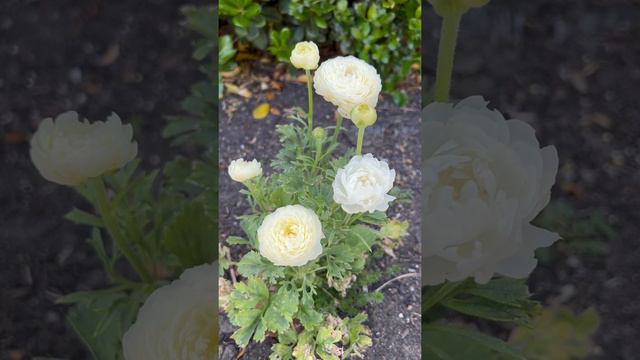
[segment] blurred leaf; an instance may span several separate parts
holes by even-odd
[[[259,105],[252,111],[252,115],[255,120],[261,120],[265,118],[269,115],[270,109],[270,105],[267,103],[263,103]]]
[[[192,202],[186,204],[165,227],[162,236],[163,242],[170,252],[178,258],[183,270],[188,268],[206,263],[210,263],[216,259],[217,239],[217,234],[214,222],[215,220],[205,212],[203,205],[199,202]]]
[[[556,309],[552,308],[545,309],[540,316],[534,319],[530,326],[521,326],[514,329],[509,340],[510,344],[516,348],[520,349],[529,360],[568,360],[585,358],[591,354],[595,347],[591,339],[599,325],[599,317],[595,309],[590,308],[579,314],[575,314],[568,308],[561,307]]]
[[[499,339],[476,331],[443,324],[430,323],[422,325],[422,345],[423,357],[435,360],[457,360],[480,359],[513,359],[524,360],[526,359],[523,355],[506,343]]]

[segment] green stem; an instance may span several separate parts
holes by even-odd
[[[268,211],[268,207],[262,202],[260,198],[254,183],[253,184],[252,180],[248,180],[243,183],[247,188],[254,199],[256,204],[264,211]]]
[[[332,143],[335,144],[333,145],[337,144],[338,136],[341,130],[343,119],[343,118],[339,113],[337,116],[336,122],[336,126],[334,131]]]
[[[320,159],[322,155],[322,142],[318,141],[316,147],[316,152],[313,166],[311,174],[312,177],[314,177],[316,172],[317,167],[319,163]]]
[[[105,185],[101,177],[97,177],[89,180],[92,187],[93,187],[96,198],[96,207],[104,223],[105,227],[110,235],[119,251],[124,255],[142,280],[146,283],[151,283],[152,279],[147,269],[144,265],[142,261],[132,249],[128,245],[126,240],[122,235],[118,228],[116,220],[112,212],[111,205],[109,201]]]
[[[358,128],[358,133],[356,149],[356,155],[361,155],[362,153],[362,148],[364,136],[365,127],[360,127],[362,128]]]
[[[462,12],[452,11],[443,16],[438,54],[436,78],[435,91],[435,96],[434,98],[436,102],[448,102],[451,85],[454,61],[455,51],[459,27],[462,15]]]
[[[307,81],[308,97],[308,126],[309,136],[311,136],[311,133],[313,129],[313,101],[312,80],[310,70],[306,70]]]

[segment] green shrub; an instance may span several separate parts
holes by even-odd
[[[407,102],[407,95],[398,89],[398,84],[408,76],[411,69],[411,65],[420,61],[421,7],[419,2],[406,0],[360,1],[334,0],[222,0],[219,5],[221,26],[231,29],[236,41],[248,43],[256,49],[268,51],[279,61],[287,61],[294,44],[305,39],[316,42],[319,46],[330,47],[344,54],[352,54],[372,64],[381,73],[384,90],[391,93],[395,101],[401,106]]]

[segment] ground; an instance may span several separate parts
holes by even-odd
[[[222,102],[220,117],[220,224],[221,240],[231,235],[243,236],[235,218],[249,210],[244,198],[238,192],[241,186],[228,178],[227,168],[230,161],[242,157],[246,159],[256,158],[264,164],[268,164],[280,147],[275,131],[275,125],[288,122],[283,116],[270,114],[266,119],[258,121],[252,118],[251,112],[260,102],[268,101],[278,114],[293,106],[306,107],[307,99],[306,86],[297,82],[279,81],[276,87],[282,86],[281,90],[273,90],[273,84],[263,91],[256,91],[251,99],[246,100],[236,95],[228,95]],[[420,358],[420,281],[418,277],[410,277],[393,282],[384,289],[385,299],[383,303],[366,307],[369,318],[366,323],[372,330],[373,346],[366,354],[366,359],[380,359],[411,360]],[[420,92],[414,89],[410,93],[411,103],[402,109],[394,105],[389,95],[377,105],[378,122],[366,131],[363,153],[371,152],[377,157],[387,159],[391,167],[397,171],[396,185],[413,190],[416,199],[420,199],[420,177],[419,173],[420,157]],[[400,274],[419,272],[420,254],[419,200],[411,203],[392,207],[389,214],[411,221],[410,234],[396,254],[398,258],[394,260],[387,256],[371,265],[375,269],[384,269],[394,263],[401,264]],[[221,321],[221,359],[232,359],[238,350],[230,335],[235,329],[223,315]],[[325,126],[333,124],[334,106],[315,95],[314,100],[314,124]],[[253,344],[248,347],[245,359],[266,359],[272,342],[268,341],[264,344]],[[347,119],[340,141],[345,146],[355,147],[357,129]],[[253,70],[252,79],[258,83],[275,72],[272,64]],[[243,254],[236,248],[232,252],[233,259],[238,260]],[[374,289],[391,278],[387,277],[370,287]]]
[[[609,242],[609,255],[591,256],[567,254],[553,263],[540,265],[531,277],[530,288],[536,298],[547,304],[559,298],[578,312],[593,305],[601,316],[601,325],[595,337],[599,350],[598,359],[637,359],[640,350],[640,288],[638,284],[640,269],[640,173],[638,169],[640,162],[640,110],[637,94],[640,83],[640,44],[637,40],[640,35],[640,4],[632,1],[565,1],[543,0],[520,2],[505,0],[493,0],[485,8],[470,11],[462,21],[453,86],[453,97],[457,99],[481,93],[495,107],[511,117],[522,119],[535,126],[541,145],[553,144],[557,147],[560,159],[560,169],[552,197],[568,201],[583,213],[590,213],[597,209],[604,209],[608,215],[608,222],[618,230],[618,236]],[[426,12],[424,75],[425,89],[433,83],[437,28],[428,24],[440,24],[429,8]]]
[[[0,294],[0,359],[19,359],[40,356],[87,360],[88,355],[65,320],[66,307],[54,303],[62,295],[73,291],[100,288],[106,283],[98,260],[86,242],[88,230],[61,218],[72,206],[85,206],[72,189],[44,181],[31,163],[28,154],[28,138],[42,119],[69,110],[75,110],[93,120],[102,120],[114,110],[126,121],[134,123],[136,138],[146,167],[155,167],[175,152],[161,137],[160,132],[165,123],[163,116],[180,113],[179,101],[187,95],[190,85],[202,77],[191,57],[191,42],[195,36],[181,25],[182,18],[179,9],[186,1],[105,2],[100,0],[51,2],[8,0],[0,4],[0,170],[3,179],[0,185]]]

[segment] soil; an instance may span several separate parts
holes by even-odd
[[[250,159],[257,158],[269,174],[268,164],[280,147],[275,132],[275,126],[289,121],[283,116],[271,114],[265,120],[253,120],[251,112],[259,103],[266,102],[283,114],[285,109],[300,105],[306,109],[307,99],[306,85],[295,82],[283,81],[281,90],[274,90],[271,85],[262,92],[258,86],[248,86],[251,90],[257,88],[252,99],[243,99],[236,95],[226,95],[221,104],[220,121],[220,231],[222,240],[231,235],[243,236],[235,217],[249,212],[245,199],[239,194],[240,186],[228,177],[227,170],[230,161],[241,157]],[[373,345],[365,355],[365,359],[420,359],[420,281],[418,277],[409,277],[393,282],[384,288],[385,299],[381,304],[371,305],[366,308],[369,317],[366,323],[372,330]],[[410,104],[402,108],[395,106],[388,95],[378,105],[378,122],[366,131],[363,152],[370,152],[381,158],[385,158],[396,171],[396,185],[412,190],[416,199],[420,198],[420,177],[419,173],[420,157],[420,90],[414,90],[409,93]],[[400,274],[419,272],[420,256],[419,200],[408,204],[393,206],[387,213],[411,221],[410,234],[396,252],[397,260],[386,256],[370,265],[372,269],[384,269],[395,263],[401,266]],[[238,348],[230,337],[235,328],[221,315],[221,338],[220,349],[221,359],[233,359],[238,352]],[[315,95],[314,100],[314,121],[316,125],[328,126],[334,123],[334,106]],[[260,343],[253,343],[247,349],[244,359],[267,359],[273,339]],[[348,147],[355,147],[357,129],[346,119],[340,140],[342,152]],[[272,64],[253,70],[253,80],[268,78],[275,72]],[[231,246],[233,259],[238,260],[243,254],[240,248]],[[370,287],[374,289],[392,277],[387,277]]]
[[[0,359],[21,359],[39,356],[85,360],[89,356],[65,320],[66,307],[54,303],[60,296],[75,291],[101,288],[106,284],[100,264],[86,240],[88,229],[76,226],[61,217],[73,207],[85,205],[72,189],[45,181],[30,162],[28,139],[42,119],[73,109],[91,120],[103,119],[114,110],[123,120],[134,124],[134,132],[145,167],[156,167],[176,150],[169,147],[160,134],[165,122],[162,116],[180,113],[179,101],[187,95],[190,85],[202,77],[191,57],[193,34],[181,25],[182,16],[179,10],[185,1],[154,0],[129,2],[87,1],[42,1],[4,0],[0,5],[0,170],[2,177],[0,185],[0,294]]]
[[[640,352],[640,257],[640,141],[640,105],[636,94],[640,84],[640,44],[637,40],[640,35],[640,3],[631,1],[569,0],[565,1],[546,0],[525,1],[493,0],[485,8],[470,11],[463,20],[459,39],[453,86],[453,98],[459,99],[472,95],[481,94],[508,117],[525,120],[535,127],[541,144],[552,144],[557,147],[560,159],[560,169],[552,198],[568,201],[581,212],[589,213],[602,208],[608,213],[608,222],[618,230],[618,236],[608,243],[609,253],[603,256],[565,254],[553,263],[540,265],[530,278],[530,287],[535,297],[547,304],[559,298],[578,312],[593,305],[600,315],[601,325],[595,336],[597,347],[595,359],[637,359]],[[430,9],[425,9],[426,24],[435,24],[425,30],[424,86],[427,90],[433,84],[439,20]]]

